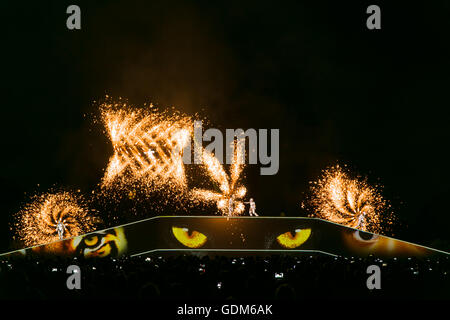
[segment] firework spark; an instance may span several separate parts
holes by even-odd
[[[44,244],[60,240],[57,229],[58,223],[64,224],[63,238],[68,238],[89,232],[93,230],[97,220],[91,213],[80,196],[64,191],[65,192],[49,193],[44,194],[35,197],[33,201],[25,206],[17,215],[15,224],[17,239],[23,242],[26,246],[30,246]]]
[[[387,212],[391,207],[380,194],[378,186],[370,186],[365,179],[353,179],[344,169],[339,166],[335,166],[323,171],[323,175],[319,180],[311,184],[311,197],[302,206],[312,211],[312,215],[324,219],[353,228],[357,228],[366,231],[375,232],[379,233],[382,229],[381,220],[391,214]]]
[[[245,208],[243,201],[242,201],[247,191],[245,187],[239,184],[239,180],[244,167],[243,154],[243,149],[235,145],[233,154],[234,153],[230,170],[230,175],[228,176],[224,167],[214,155],[206,150],[203,150],[202,157],[202,165],[206,170],[210,178],[218,185],[220,192],[210,190],[194,188],[191,192],[191,194],[197,201],[215,202],[218,208],[222,213],[224,215],[233,216],[242,214],[244,212]]]
[[[159,113],[154,110],[152,104],[148,110],[132,110],[126,105],[120,105],[118,110],[117,105],[105,104],[102,108],[102,117],[114,149],[114,155],[111,157],[103,179],[103,185],[106,186],[121,178],[123,183],[138,180],[145,181],[147,187],[153,188],[158,187],[182,189],[186,187],[186,180],[184,166],[182,159],[182,151],[190,141],[192,130],[192,123],[190,118],[186,116],[174,115],[170,116],[164,113]]]

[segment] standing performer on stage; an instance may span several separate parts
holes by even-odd
[[[363,211],[363,213],[359,215],[358,220],[356,227],[357,228],[362,227],[360,228],[364,227],[365,223],[365,214]]]
[[[249,208],[249,215],[252,216],[259,216],[256,212],[256,204],[253,199],[254,198],[250,198],[249,201],[250,202],[245,202],[245,204],[249,204],[250,205]]]
[[[66,229],[66,228],[64,224],[61,220],[60,218],[57,223],[56,228],[59,238],[61,241],[64,237],[64,233]]]
[[[228,216],[232,216],[234,211],[234,198],[235,197],[231,196],[228,201]]]

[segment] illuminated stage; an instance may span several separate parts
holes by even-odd
[[[365,257],[371,254],[378,257],[427,257],[439,255],[447,255],[449,253],[388,237],[360,231],[323,220],[314,218],[271,217],[238,217],[206,216],[162,216],[147,219],[55,242],[14,251],[0,255],[0,258],[15,256],[32,256],[47,255],[97,257],[128,255],[132,257],[156,254],[173,255],[178,254],[211,255],[228,255],[239,256],[243,255],[306,254],[320,254],[336,256]]]

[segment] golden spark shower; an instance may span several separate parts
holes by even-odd
[[[53,242],[58,240],[72,237],[93,231],[95,226],[98,221],[88,208],[81,196],[65,191],[54,193],[47,193],[34,197],[33,201],[25,205],[23,209],[17,213],[15,226],[16,232],[16,239],[22,242],[27,246],[31,246]],[[61,226],[61,230],[57,229]]]
[[[245,187],[239,182],[244,168],[244,154],[243,141],[239,139],[237,143],[233,142],[233,153],[232,162],[230,166],[230,175],[227,174],[224,167],[214,155],[207,150],[203,150],[202,157],[202,164],[211,180],[216,184],[220,191],[195,188],[191,192],[192,196],[199,201],[211,202],[215,202],[218,208],[223,215],[234,216],[242,214],[245,209],[243,199],[247,191]]]
[[[316,181],[311,183],[310,190],[310,198],[301,206],[311,211],[311,215],[350,227],[370,232],[379,233],[383,228],[383,223],[388,223],[391,217],[390,206],[380,193],[378,186],[372,186],[368,184],[367,179],[357,178],[351,177],[347,170],[337,165],[323,171],[322,176]]]
[[[142,186],[151,190],[161,188],[170,190],[186,189],[186,179],[184,165],[182,159],[183,150],[190,141],[192,130],[192,122],[189,117],[176,114],[161,113],[156,111],[151,104],[147,110],[129,108],[126,104],[105,104],[101,106],[102,119],[113,147],[114,153],[110,160],[102,182],[103,186],[108,186],[120,179],[120,183],[127,184],[138,181],[143,182]]]

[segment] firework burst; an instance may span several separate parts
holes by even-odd
[[[245,208],[243,201],[242,201],[247,191],[245,187],[239,183],[240,178],[244,167],[243,150],[238,144],[234,144],[234,148],[233,157],[230,169],[230,175],[227,174],[224,167],[214,155],[206,150],[203,150],[202,157],[202,166],[205,168],[208,175],[218,187],[220,192],[204,189],[195,188],[191,190],[191,194],[197,201],[211,202],[215,202],[218,208],[223,215],[233,216],[242,214],[244,212]]]
[[[146,110],[132,110],[125,104],[104,104],[101,109],[103,122],[114,149],[114,155],[111,157],[102,182],[102,186],[108,186],[119,180],[122,184],[132,184],[138,181],[143,182],[148,189],[153,190],[158,188],[175,189],[186,189],[186,179],[182,155],[183,150],[190,141],[192,130],[192,121],[188,116],[172,115],[157,112],[152,105]]]
[[[82,197],[65,191],[54,193],[47,193],[34,197],[33,201],[25,205],[23,209],[16,215],[16,221],[15,225],[16,233],[16,239],[23,242],[27,246],[39,245],[49,243],[60,240],[57,228],[59,223],[64,224],[63,238],[68,238],[93,231],[95,225],[98,221],[87,207]]]
[[[380,186],[370,186],[366,179],[356,178],[351,178],[348,172],[339,166],[335,166],[328,169],[324,170],[322,176],[316,181],[311,183],[309,199],[301,205],[313,213],[311,215],[353,228],[357,228],[366,231],[379,233],[382,229],[382,221],[387,222],[387,218],[392,215],[389,212],[390,206],[380,193]]]

